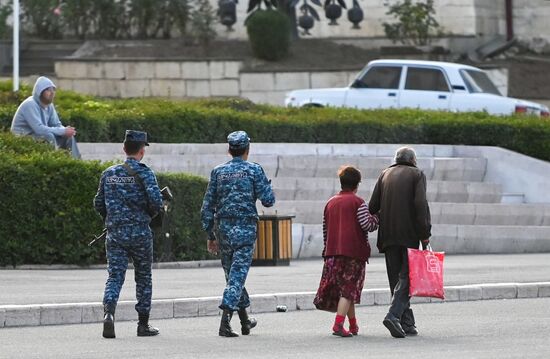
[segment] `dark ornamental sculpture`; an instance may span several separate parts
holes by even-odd
[[[301,15],[298,20],[298,25],[304,30],[303,35],[310,35],[309,31],[314,25],[315,20],[320,21],[320,18],[317,12],[308,2],[308,0],[304,0],[303,5],[299,8],[302,13],[302,17]],[[311,1],[320,5],[319,1],[315,1]]]
[[[319,14],[311,4],[321,7],[325,10],[325,15],[330,21],[329,25],[338,25],[336,20],[342,16],[342,8],[347,9],[346,0],[248,0],[248,5],[247,12],[249,17],[257,10],[264,8],[269,9],[278,9],[288,15],[294,23],[304,30],[302,35],[310,35],[309,30],[314,27],[315,21],[320,21]],[[219,8],[218,13],[220,17],[220,22],[231,30],[231,26],[236,22],[236,5],[239,0],[218,0]],[[364,18],[363,12],[359,5],[359,0],[350,0],[353,4],[347,13],[349,21],[353,23],[353,29],[360,29],[359,24]],[[295,11],[297,9],[302,13],[297,19]],[[302,2],[302,5],[298,5]]]
[[[218,4],[219,4],[218,15],[219,15],[221,24],[227,27],[227,31],[233,31],[232,27],[236,22],[237,17],[236,10],[236,5],[239,0],[220,0]]]
[[[364,15],[363,11],[360,7],[357,0],[353,0],[353,6],[352,8],[348,10],[348,19],[352,24],[353,22],[353,29],[360,29],[359,23],[364,19]]]
[[[342,13],[342,7],[346,8],[345,3],[343,0],[326,0],[325,5],[325,15],[330,21],[329,25],[333,26],[338,24],[336,20],[341,17]]]

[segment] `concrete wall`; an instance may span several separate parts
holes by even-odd
[[[237,61],[92,61],[80,61],[62,60],[56,62],[57,85],[61,88],[73,90],[82,93],[105,97],[129,98],[134,97],[163,97],[174,98],[197,97],[223,97],[238,96],[248,98],[255,102],[279,105],[283,105],[285,92],[301,88],[314,88],[347,86],[359,71],[309,72],[264,72],[260,73],[248,72],[241,72],[242,63]]]
[[[343,10],[342,17],[338,20],[339,26],[329,26],[329,20],[325,18],[323,9],[314,5],[321,18],[321,22],[316,22],[314,26],[310,31],[312,37],[384,37],[385,35],[383,27],[384,22],[393,22],[394,18],[386,14],[390,6],[401,0],[361,0],[360,4],[364,13],[364,19],[360,25],[361,29],[352,29],[352,25],[347,19],[347,10]],[[435,0],[436,19],[443,26],[446,33],[465,35],[476,35],[476,14],[474,0]],[[234,31],[228,33],[223,25],[217,25],[218,33],[220,37],[235,39],[240,38],[246,38],[246,30],[243,24],[247,16],[248,0],[241,0],[237,5],[237,22],[234,26]],[[213,6],[217,8],[218,0],[210,0]],[[351,5],[351,0],[346,0],[347,5]]]
[[[453,152],[454,156],[474,157],[482,157],[487,159],[487,166],[484,181],[499,183],[503,185],[503,192],[511,195],[518,194],[523,196],[524,203],[550,203],[550,181],[548,181],[548,174],[550,174],[550,163],[523,155],[512,151],[496,147],[470,146],[453,146]]]
[[[515,36],[521,40],[529,44],[532,49],[542,52],[550,53],[550,26],[548,20],[550,16],[550,2],[546,0],[514,0],[513,16]]]
[[[497,35],[506,35],[506,24],[505,1],[475,0],[434,0],[435,17],[445,34],[463,36],[476,36],[478,44],[486,41]],[[338,21],[341,26],[330,26],[322,9],[318,9],[321,17],[321,22],[316,22],[311,32],[311,37],[350,38],[375,38],[379,37],[387,43],[383,27],[384,22],[392,23],[395,19],[386,14],[388,7],[402,0],[362,0],[360,4],[364,12],[364,19],[359,30],[353,29],[348,20],[345,11]],[[513,0],[513,20],[514,31],[516,36],[535,50],[550,52],[550,31],[547,23],[550,16],[550,2],[546,0]],[[218,34],[220,38],[246,39],[246,30],[243,24],[246,18],[247,0],[241,0],[237,6],[237,21],[232,32],[227,32],[225,27],[220,24],[217,25]],[[435,42],[439,45],[443,45],[449,48],[453,48],[453,42],[448,43]],[[217,7],[218,0],[211,0],[213,6]]]
[[[506,32],[504,0],[499,1],[483,0],[434,0],[434,6],[437,20],[446,34],[473,36],[480,36],[480,41],[498,34],[504,35]],[[364,12],[364,19],[359,30],[352,29],[345,11],[339,21],[340,26],[330,26],[328,21],[324,16],[324,11],[316,6],[321,17],[321,21],[316,23],[311,31],[312,37],[330,37],[335,38],[350,37],[354,38],[385,37],[382,24],[394,20],[386,14],[389,6],[402,0],[361,0],[360,4]],[[514,30],[517,37],[526,42],[536,49],[550,51],[550,35],[547,22],[550,15],[550,2],[546,0],[513,0]],[[220,38],[243,39],[247,37],[244,22],[247,16],[246,12],[249,0],[241,0],[237,5],[237,21],[232,32],[227,32],[226,27],[218,23],[216,29]],[[218,0],[210,0],[214,8],[218,8]],[[7,4],[10,0],[0,0],[0,4]],[[11,25],[12,21],[11,16],[7,21]],[[347,0],[348,5],[351,0]]]
[[[309,88],[345,87],[353,80],[360,69],[356,71],[298,72],[241,72],[242,63],[238,61],[117,61],[91,60],[82,61],[66,60],[58,60],[55,65],[58,87],[96,96],[121,98],[144,97],[184,98],[191,97],[245,97],[257,103],[283,105],[285,93],[291,90]],[[508,76],[506,69],[489,69],[488,73],[503,95],[507,93]]]
[[[55,68],[59,87],[97,96],[126,98],[133,97],[166,97],[173,98],[223,96],[240,96],[240,90],[239,81],[241,62],[235,61],[192,61],[97,61],[56,61]]]
[[[505,1],[474,0],[473,5],[475,13],[476,35],[487,40],[497,35],[506,35],[505,5]]]

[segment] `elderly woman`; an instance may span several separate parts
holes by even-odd
[[[320,284],[314,302],[317,309],[336,312],[335,322],[332,328],[333,334],[342,337],[350,337],[358,334],[359,328],[355,314],[355,304],[359,304],[364,283],[366,264],[370,255],[371,250],[368,240],[368,233],[377,229],[378,225],[378,217],[369,213],[368,207],[363,199],[355,195],[362,177],[360,171],[352,166],[342,166],[338,172],[342,191],[330,198],[324,209],[323,222],[324,249],[322,254],[325,261]],[[344,322],[347,314],[349,322],[349,331],[344,328]]]

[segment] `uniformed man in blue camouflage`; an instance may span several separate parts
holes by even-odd
[[[145,153],[145,147],[148,146],[146,132],[127,130],[125,135],[124,150],[127,156],[125,163],[112,166],[105,170],[101,177],[98,190],[94,200],[94,206],[96,210],[103,218],[107,229],[106,248],[109,275],[106,283],[103,302],[104,308],[103,337],[108,338],[115,338],[114,321],[115,310],[128,265],[128,259],[132,258],[135,274],[137,303],[135,307],[139,319],[137,331],[137,336],[153,336],[159,334],[158,329],[149,325],[149,315],[151,307],[152,281],[153,237],[149,225],[151,218],[159,214],[163,207],[162,197],[154,172],[144,164],[140,163]]]
[[[267,178],[262,167],[258,164],[247,161],[249,152],[250,139],[245,131],[236,131],[228,135],[229,153],[234,159],[214,168],[211,173],[210,179],[201,210],[202,227],[208,234],[208,252],[216,254],[220,248],[222,265],[225,273],[226,283],[220,308],[223,312],[219,332],[219,336],[230,337],[235,337],[239,335],[231,329],[230,322],[234,311],[238,311],[241,324],[241,334],[246,335],[250,334],[250,329],[256,326],[256,319],[248,317],[246,309],[250,304],[248,294],[244,286],[251,263],[255,244],[258,216],[256,206],[257,198],[265,207],[271,207],[275,203],[275,199],[270,182]],[[214,233],[215,221],[216,225],[217,239]]]

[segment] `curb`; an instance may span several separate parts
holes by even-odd
[[[13,267],[11,266],[0,267],[0,270],[70,270],[81,269],[85,270],[92,269],[107,269],[107,264],[99,264],[84,266],[65,264],[54,264],[50,265],[44,264],[26,264]],[[176,262],[154,262],[152,266],[153,269],[183,269],[196,268],[217,267],[221,267],[221,263],[220,259],[215,259],[211,260],[184,261]],[[128,268],[133,270],[133,264],[129,263]]]
[[[14,327],[90,323],[95,323],[103,321],[103,307],[101,303],[96,302],[82,303],[48,304],[28,305],[10,305],[0,306],[0,327]],[[430,298],[413,297],[410,303],[432,303],[487,300],[550,297],[550,282],[534,282],[530,283],[499,283],[452,286],[445,287],[445,300]],[[219,304],[221,297],[202,297],[198,298],[163,299],[153,300],[151,319],[164,319],[215,316],[220,314]],[[275,312],[277,306],[286,306],[288,311],[315,309],[313,302],[316,292],[292,292],[251,295],[250,313],[260,313]],[[365,289],[362,293],[360,306],[389,305],[391,299],[389,289]],[[115,318],[119,321],[127,321],[136,320],[137,316],[134,307],[135,301],[119,301]]]

